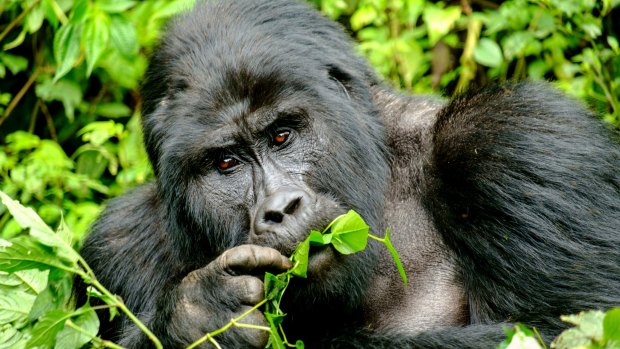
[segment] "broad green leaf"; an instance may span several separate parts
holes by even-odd
[[[60,268],[71,268],[63,264],[62,260],[48,248],[36,242],[31,238],[20,236],[9,241],[0,239],[0,271],[12,272],[37,268],[35,269],[45,270],[51,267]]]
[[[24,25],[28,32],[32,34],[38,31],[41,27],[43,23],[44,17],[44,13],[41,6],[34,6],[28,13],[24,19]]]
[[[294,275],[299,277],[306,278],[307,276],[308,259],[309,255],[310,242],[308,238],[303,241],[303,242],[299,244],[294,252],[291,257],[291,259],[294,265],[294,268],[290,270],[290,273]]]
[[[279,301],[281,294],[285,289],[288,284],[288,276],[284,273],[277,275],[267,272],[264,279],[265,299],[270,300],[274,300]]]
[[[374,5],[368,4],[358,8],[353,14],[350,19],[351,27],[354,31],[358,31],[365,26],[374,22],[374,21],[379,15]]]
[[[330,244],[332,239],[333,235],[332,233],[323,234],[320,232],[312,229],[308,238],[312,246],[322,246]]]
[[[474,51],[474,58],[479,64],[490,67],[498,67],[502,64],[503,60],[503,55],[501,49],[498,44],[494,41],[490,39],[486,38],[481,38],[477,46]]]
[[[128,106],[123,103],[119,102],[112,102],[108,103],[99,103],[96,107],[95,114],[106,117],[111,118],[116,118],[130,116],[132,111]]]
[[[12,275],[16,278],[29,290],[34,294],[39,294],[47,287],[49,271],[47,270],[29,269],[31,270],[24,270],[13,273]]]
[[[461,15],[461,8],[456,6],[451,6],[447,8],[443,9],[436,5],[428,3],[424,10],[423,14],[424,22],[427,27],[430,44],[432,46],[452,29],[454,25]]]
[[[61,27],[56,33],[54,37],[53,46],[54,57],[57,64],[57,68],[54,77],[54,81],[58,81],[59,79],[70,71],[77,60],[80,52],[81,25],[74,25],[71,21]]]
[[[62,241],[61,237],[53,232],[31,208],[24,207],[17,201],[12,199],[0,190],[0,198],[2,202],[7,208],[12,216],[23,229],[30,229],[29,234],[42,244],[55,248],[56,256],[70,262],[75,265],[79,257],[78,253],[68,245]],[[0,250],[0,258],[2,252]]]
[[[558,349],[568,349],[583,346],[587,347],[599,341],[603,338],[603,321],[605,314],[600,311],[588,311],[573,315],[561,316],[562,321],[569,323],[576,326],[561,333],[552,343],[552,347]]]
[[[53,344],[57,335],[63,328],[66,320],[71,317],[71,313],[61,310],[52,310],[43,315],[33,328],[31,332],[32,337],[28,342],[28,347],[34,347],[38,346],[49,347]]]
[[[27,69],[28,65],[28,61],[25,57],[17,56],[4,52],[0,54],[0,61],[10,70],[13,75],[15,75]]]
[[[108,44],[110,33],[110,21],[107,15],[102,12],[97,12],[85,22],[82,40],[85,48],[85,53],[87,65],[87,76],[90,76],[94,67],[102,53],[106,48]]]
[[[0,323],[10,323],[14,321],[22,321],[26,319],[31,307],[35,300],[36,296],[32,294],[19,290],[15,290],[9,291],[5,289],[3,293],[0,296]]]
[[[96,3],[98,8],[106,12],[111,13],[121,13],[129,9],[135,5],[137,1],[131,0],[97,0]]]
[[[45,101],[61,101],[64,108],[65,114],[70,122],[73,122],[76,108],[82,100],[83,96],[81,88],[76,82],[68,79],[63,79],[56,81],[49,79],[37,84],[35,91],[36,95]]]
[[[71,319],[74,325],[78,326],[82,330],[79,331],[67,325],[60,331],[56,337],[56,342],[55,349],[76,348],[80,348],[97,335],[100,323],[95,311],[88,304],[75,311],[78,312],[85,312]]]
[[[18,349],[25,348],[26,341],[22,333],[16,329],[10,324],[0,325],[0,348],[5,348]]]
[[[357,212],[350,210],[348,213],[337,218],[331,226],[331,232],[333,235],[331,242],[336,250],[343,254],[349,254],[361,251],[366,247],[369,228],[361,217]]]
[[[620,308],[614,308],[607,311],[604,319],[603,320],[603,338],[608,341],[613,341],[617,342],[616,345],[620,346]]]

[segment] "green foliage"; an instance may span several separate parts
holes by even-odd
[[[613,18],[618,16],[619,0],[582,0],[578,1],[554,0],[459,1],[399,0],[313,0],[318,7],[329,16],[345,25],[359,41],[360,52],[369,59],[382,75],[392,81],[396,87],[416,92],[432,92],[438,89],[448,93],[464,91],[471,83],[481,83],[491,80],[522,79],[549,79],[570,94],[588,101],[610,123],[620,126],[620,50]]]
[[[142,144],[139,122],[140,99],[137,94],[137,87],[146,67],[147,55],[153,45],[165,20],[176,13],[191,7],[194,0],[160,0],[145,2],[129,0],[0,0],[0,41],[3,50],[0,57],[0,189],[34,208],[49,225],[58,226],[63,218],[75,236],[74,242],[78,243],[89,226],[101,210],[101,202],[147,180],[152,175]],[[20,231],[17,222],[0,205],[0,237],[12,237]]]
[[[620,348],[620,308],[614,308],[604,312],[596,310],[582,312],[576,315],[572,315],[562,316],[561,319],[575,327],[567,329],[551,342],[551,349],[615,349]],[[522,324],[517,324],[511,329],[506,329],[507,339],[496,348],[500,349],[541,349],[546,347],[535,328],[532,330]]]

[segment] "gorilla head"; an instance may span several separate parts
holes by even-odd
[[[357,210],[375,230],[382,228],[383,197],[388,176],[383,127],[378,118],[369,89],[376,80],[370,68],[354,54],[344,34],[331,22],[300,4],[282,1],[260,2],[260,6],[246,2],[231,2],[218,6],[200,4],[195,10],[173,22],[151,62],[144,87],[144,126],[146,145],[156,174],[158,190],[162,196],[173,225],[170,229],[184,233],[174,237],[181,248],[189,252],[199,243],[209,256],[216,256],[238,244],[253,244],[273,247],[287,255],[305,238],[311,229],[322,230],[333,218],[351,208]],[[309,286],[317,284],[315,296],[343,291],[330,286],[330,281],[348,277],[347,285],[361,285],[349,290],[362,289],[375,252],[373,247],[359,256],[347,257],[336,255],[331,247],[312,255]],[[307,36],[309,29],[316,35]]]

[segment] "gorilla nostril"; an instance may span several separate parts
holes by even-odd
[[[264,221],[268,223],[280,223],[283,221],[283,217],[284,217],[283,213],[275,211],[269,211],[267,212],[266,212],[263,218]]]
[[[289,204],[283,209],[284,214],[288,214],[288,215],[292,214],[296,211],[299,206],[301,202],[301,197],[297,197],[289,202]]]

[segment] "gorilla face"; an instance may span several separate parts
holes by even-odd
[[[268,51],[259,46],[247,56],[220,53],[216,50],[196,53],[190,41],[181,56],[164,44],[153,59],[145,89],[145,115],[143,119],[147,146],[158,179],[158,190],[176,227],[170,231],[183,231],[188,236],[178,237],[179,247],[189,255],[217,256],[231,247],[246,243],[272,247],[288,256],[312,229],[321,230],[334,218],[350,209],[357,210],[374,230],[382,227],[383,195],[389,174],[383,143],[383,128],[372,105],[368,84],[363,78],[351,74],[332,64],[323,64],[319,57],[294,57],[295,50],[288,48],[288,56],[272,46]],[[333,293],[351,292],[336,286],[344,284],[363,290],[377,250],[372,246],[358,256],[340,256],[330,246],[311,253],[308,285],[300,289],[335,300]],[[339,278],[351,279],[347,282],[330,283]],[[302,69],[299,60],[308,63]],[[265,63],[257,66],[256,60]]]

